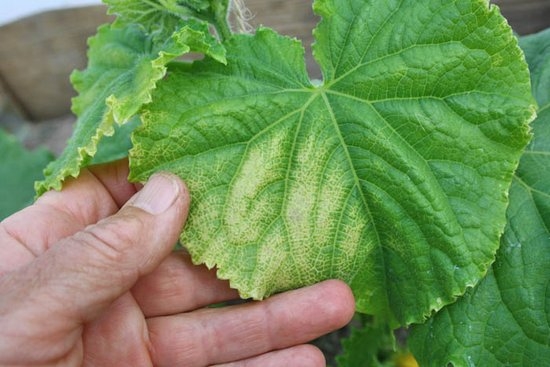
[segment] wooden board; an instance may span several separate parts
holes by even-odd
[[[96,32],[97,26],[111,19],[105,15],[105,7],[101,6],[86,7],[46,12],[11,23],[0,27],[0,80],[3,88],[7,90],[12,100],[27,119],[34,120],[48,119],[66,114],[70,111],[70,99],[75,93],[69,81],[69,76],[73,69],[86,67],[86,39]]]

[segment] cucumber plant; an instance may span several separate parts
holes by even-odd
[[[399,363],[375,353],[381,340],[392,340],[392,329],[411,325],[410,349],[423,366],[511,366],[542,365],[550,359],[550,280],[546,268],[550,264],[548,128],[550,33],[543,33],[518,41],[497,8],[484,0],[314,0],[313,9],[321,19],[314,31],[313,55],[322,72],[322,81],[312,81],[306,71],[302,44],[262,26],[250,34],[234,32],[229,24],[230,0],[104,0],[117,20],[101,27],[89,41],[88,68],[71,76],[79,95],[72,103],[79,122],[63,154],[45,168],[45,180],[36,183],[37,194],[62,187],[63,181],[88,165],[129,155],[131,180],[144,181],[157,170],[176,172],[187,182],[193,197],[190,218],[180,238],[195,262],[218,268],[218,276],[229,280],[242,296],[261,299],[275,293],[331,278],[343,279],[351,286],[366,329],[354,332],[339,360],[340,365],[373,366]],[[192,51],[205,57],[192,63],[179,57]]]

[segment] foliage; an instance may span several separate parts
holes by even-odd
[[[173,171],[186,179],[194,198],[190,218],[181,239],[196,262],[218,267],[218,276],[225,278],[246,297],[260,299],[270,294],[334,277],[346,280],[354,291],[358,310],[380,317],[394,326],[418,321],[453,300],[481,278],[493,260],[505,222],[506,194],[520,155],[529,138],[527,123],[534,113],[527,69],[512,33],[500,15],[480,2],[458,5],[444,2],[431,9],[422,1],[400,7],[381,2],[345,1],[316,1],[313,9],[324,18],[315,31],[314,54],[323,71],[324,83],[314,86],[306,75],[302,44],[261,27],[254,35],[236,35],[224,43],[228,65],[208,59],[191,64],[170,64],[170,74],[153,93],[153,101],[142,109],[143,125],[135,131],[131,155],[131,179],[142,181],[158,169]],[[388,23],[422,31],[406,39],[389,37],[397,31]],[[466,15],[474,12],[478,17],[467,31],[459,21]],[[446,32],[427,31],[426,27],[439,27],[447,21]]]
[[[490,272],[475,289],[469,291],[462,299],[438,313],[426,323],[413,328],[411,345],[422,365],[447,366],[449,362],[452,366],[546,366],[550,360],[550,273],[547,268],[550,263],[550,92],[550,30],[538,34],[522,38],[521,42],[531,69],[533,91],[539,105],[538,118],[532,123],[534,137],[524,153],[510,189],[510,204],[507,210],[507,224],[496,259]]]
[[[166,72],[166,63],[182,54],[192,51],[200,51],[224,61],[223,50],[208,33],[208,24],[195,21],[184,23],[171,32],[162,32],[168,34],[168,38],[161,38],[156,31],[152,32],[140,25],[120,23],[99,27],[97,35],[89,39],[88,68],[84,71],[77,71],[72,74],[71,81],[80,95],[73,100],[73,111],[78,117],[76,128],[66,148],[58,159],[50,164],[45,171],[45,180],[36,184],[36,193],[41,194],[49,189],[60,189],[64,179],[70,176],[77,177],[80,169],[90,163],[97,151],[97,145],[104,136],[113,136],[116,124],[123,125],[138,112],[143,104],[151,101],[151,91]]]
[[[88,69],[73,73],[72,81],[80,95],[72,103],[79,123],[64,153],[45,170],[45,180],[36,184],[37,193],[60,188],[63,181],[93,162],[110,160],[130,153],[131,179],[142,182],[159,169],[173,171],[186,180],[194,197],[189,219],[181,239],[195,261],[214,268],[246,297],[263,298],[273,293],[331,278],[342,278],[352,287],[359,312],[370,315],[365,328],[354,331],[339,362],[343,365],[365,366],[398,365],[398,357],[378,358],[392,343],[391,329],[413,323],[411,348],[420,361],[427,366],[520,365],[527,359],[542,361],[549,356],[548,293],[550,281],[543,265],[548,263],[548,124],[548,32],[522,40],[530,65],[540,114],[533,126],[534,140],[528,127],[536,112],[529,71],[518,42],[497,8],[482,0],[388,0],[316,0],[312,7],[322,19],[315,29],[314,56],[322,71],[323,82],[312,82],[306,72],[302,44],[264,27],[251,34],[231,34],[227,14],[230,4],[223,0],[104,0],[118,17],[113,24],[101,26],[89,43]],[[203,60],[184,62],[179,56],[192,51],[206,55]]]
[[[38,149],[34,151],[29,151],[24,148],[15,137],[10,135],[2,129],[0,129],[0,199],[0,221],[12,213],[32,203],[34,195],[33,185],[36,180],[42,178],[42,170],[45,165],[53,159],[53,155],[45,149]]]
[[[374,319],[360,315],[356,321],[360,326],[351,328],[351,335],[342,342],[343,351],[337,358],[338,366],[345,367],[397,367],[394,359],[396,342],[391,330],[388,325],[377,323]]]

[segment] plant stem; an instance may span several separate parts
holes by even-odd
[[[213,0],[211,3],[212,8],[214,17],[214,26],[222,42],[226,40],[231,37],[233,33],[228,23],[228,8],[229,0]]]

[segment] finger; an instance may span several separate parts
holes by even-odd
[[[182,181],[175,176],[167,174],[159,174],[153,176],[145,187],[137,194],[116,214],[78,233],[59,242],[28,266],[7,274],[7,284],[10,284],[13,292],[12,297],[6,297],[13,302],[20,301],[15,306],[22,312],[32,310],[36,307],[33,300],[39,300],[47,306],[50,314],[58,316],[57,321],[62,322],[84,323],[92,319],[118,297],[130,289],[140,276],[150,272],[168,255],[177,239],[186,217],[189,203],[187,191]]]
[[[46,193],[34,204],[6,219],[0,225],[0,259],[10,259],[10,263],[0,261],[0,274],[13,270],[28,263],[44,252],[53,244],[118,211],[123,204],[136,192],[135,186],[127,181],[128,165],[126,159],[109,164],[94,166],[82,171],[78,179],[68,179],[65,183],[62,191],[51,191]]]
[[[131,293],[126,293],[112,303],[106,311],[90,323],[86,324],[82,334],[83,348],[85,352],[84,361],[80,366],[84,367],[137,366],[151,366],[145,320]]]
[[[264,301],[218,309],[203,309],[190,313],[174,316],[148,319],[148,325],[152,347],[154,364],[160,366],[201,366],[238,360],[304,343],[343,326],[349,322],[354,312],[354,300],[350,289],[344,282],[331,280],[323,282],[309,287],[276,295]]]
[[[86,225],[94,223],[101,219],[113,214],[125,204],[137,191],[135,184],[128,182],[129,168],[127,158],[111,163],[91,166],[81,171],[77,179],[70,178],[64,183],[61,191],[50,191],[41,196],[36,203],[40,205],[45,204],[71,214],[74,218],[79,220]],[[84,194],[90,201],[83,205],[82,199]],[[110,205],[105,205],[105,199]]]
[[[326,367],[326,362],[324,356],[319,349],[311,345],[299,345],[297,346],[281,350],[274,351],[247,359],[239,361],[215,365],[210,367],[254,367],[258,366],[267,367],[295,366],[304,367]]]
[[[171,254],[150,274],[140,279],[132,289],[132,293],[146,317],[169,315],[193,310],[216,303],[238,298],[238,292],[229,287],[229,282],[217,279],[215,270],[209,270],[204,266],[198,266],[193,264],[188,253],[184,251],[179,251]]]

